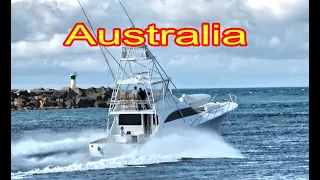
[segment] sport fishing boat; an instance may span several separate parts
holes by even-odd
[[[193,128],[208,127],[218,131],[223,117],[238,107],[236,100],[236,96],[229,94],[227,95],[228,99],[223,99],[217,102],[217,96],[212,97],[208,94],[182,94],[179,98],[173,94],[172,85],[176,92],[180,93],[173,83],[171,79],[162,68],[156,58],[149,49],[147,45],[136,47],[131,47],[122,45],[120,59],[117,60],[118,66],[117,72],[114,76],[114,86],[112,95],[108,112],[108,121],[106,125],[106,136],[88,144],[91,157],[96,158],[100,158],[108,156],[113,156],[117,154],[131,149],[151,140],[155,137],[182,129]],[[123,9],[126,13],[134,28],[134,25],[120,1],[119,1]]]

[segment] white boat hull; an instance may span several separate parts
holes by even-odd
[[[208,108],[208,112],[205,111],[201,113],[191,116],[183,118],[178,119],[167,123],[163,123],[163,126],[160,126],[157,133],[154,137],[161,136],[168,134],[177,132],[178,129],[195,128],[199,128],[203,129],[212,130],[219,132],[220,127],[223,120],[225,116],[238,107],[238,104],[233,102],[227,102],[227,104],[223,102],[224,103],[220,103],[220,106],[214,106],[217,108]],[[108,140],[105,138],[100,139],[89,144],[89,149],[91,157],[96,158],[113,157],[121,155],[130,152],[144,144],[147,141],[143,141],[139,143],[116,143],[113,137],[109,135]]]
[[[140,146],[138,145],[140,144],[124,144],[111,142],[107,142],[106,138],[102,138],[94,142],[92,142],[89,144],[89,148],[90,156],[93,158],[97,158],[114,157],[119,156],[126,153],[130,152]]]

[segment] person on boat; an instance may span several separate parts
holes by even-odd
[[[139,90],[139,91],[138,95],[139,99],[145,101],[146,99],[147,94],[146,93],[144,89],[143,91],[140,87]],[[146,102],[145,104],[144,104],[146,109],[150,109],[149,108],[147,104]],[[138,103],[139,109],[140,110],[141,109],[141,105],[139,104]]]
[[[132,92],[133,96],[134,94],[134,99],[138,99],[138,91],[136,86],[135,86],[133,91]]]
[[[121,133],[121,136],[125,135],[124,130],[124,128],[123,125],[120,129]]]

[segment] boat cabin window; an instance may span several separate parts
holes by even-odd
[[[119,117],[119,125],[142,125],[141,119],[141,115],[139,114],[120,114]]]
[[[179,113],[179,110],[178,110],[171,113],[164,122],[165,123],[178,119],[182,118],[182,117],[181,114],[182,114],[184,118],[185,117],[191,116],[197,114],[198,114],[198,112],[192,108],[190,107],[182,109],[181,108]],[[180,112],[182,113],[180,114]]]

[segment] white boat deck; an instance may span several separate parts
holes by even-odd
[[[147,114],[153,114],[154,112],[151,105],[150,105],[149,101],[145,100],[118,100],[114,105],[114,107],[111,107],[110,115],[111,114],[142,114],[140,113]],[[147,104],[148,108],[146,106]],[[140,109],[139,107],[140,105]]]

